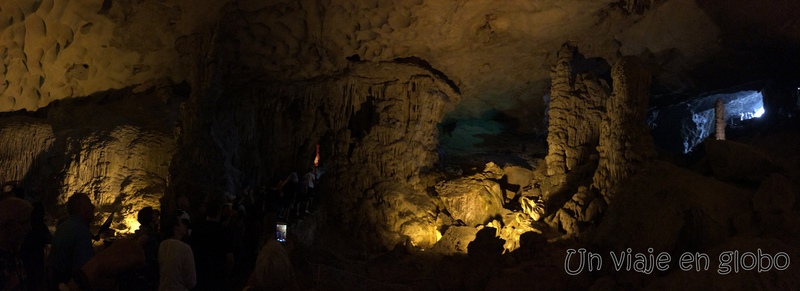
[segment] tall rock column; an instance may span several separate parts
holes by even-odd
[[[545,158],[547,165],[547,174],[550,176],[566,173],[566,161],[567,119],[569,112],[569,101],[573,82],[572,69],[570,63],[573,57],[575,49],[566,43],[557,53],[557,62],[553,67],[551,71],[552,84],[551,93],[551,98],[549,106],[549,118],[547,142],[548,144],[548,154]]]
[[[715,125],[716,129],[715,136],[716,140],[725,140],[725,130],[726,126],[725,115],[725,108],[724,103],[721,99],[717,99],[715,106]]]
[[[593,179],[593,187],[597,188],[608,203],[612,200],[618,184],[638,171],[644,164],[655,156],[655,151],[653,142],[646,124],[651,78],[650,72],[638,58],[627,56],[620,59],[612,69],[613,92],[607,103],[607,116],[600,126],[601,131],[598,149],[600,156],[599,164]]]
[[[567,173],[580,164],[584,163],[598,142],[600,132],[599,125],[603,118],[605,111],[603,109],[610,90],[605,82],[597,78],[593,73],[583,73],[577,74],[573,70],[571,64],[577,52],[575,47],[565,44],[558,53],[558,61],[553,67],[551,73],[552,83],[550,107],[549,113],[548,154],[545,158],[547,165],[547,172],[549,176],[556,176]]]

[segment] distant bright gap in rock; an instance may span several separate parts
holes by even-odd
[[[754,118],[760,118],[765,112],[765,108],[764,110],[763,106],[756,110],[756,111],[753,115]]]
[[[714,133],[714,111],[713,104],[718,98],[723,100],[726,110],[727,128],[742,126],[742,121],[761,117],[766,113],[763,104],[763,96],[761,92],[753,90],[747,90],[734,93],[730,93],[713,95],[702,98],[690,104],[689,109],[692,114],[690,121],[684,122],[683,131],[684,154],[692,151],[695,146],[701,143],[707,137]]]

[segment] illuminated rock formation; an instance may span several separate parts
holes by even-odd
[[[320,145],[323,165],[326,171],[321,181],[322,193],[332,193],[323,197],[325,215],[346,231],[388,248],[411,237],[412,243],[425,247],[432,245],[437,240],[435,207],[427,193],[420,177],[424,170],[432,168],[438,160],[436,150],[436,124],[450,104],[459,100],[459,95],[444,79],[424,68],[415,65],[392,63],[355,63],[346,74],[294,83],[256,82],[206,95],[196,94],[188,103],[197,108],[182,116],[180,138],[182,147],[173,160],[171,190],[166,199],[173,201],[188,192],[193,206],[199,206],[206,199],[220,199],[225,192],[251,187],[267,186],[271,178],[283,178],[293,171],[304,171],[312,165],[316,143]],[[214,72],[200,76],[215,82]],[[196,157],[197,151],[207,153],[202,157]]]
[[[504,241],[503,247],[504,249],[504,253],[511,252],[518,249],[520,246],[520,238],[523,234],[531,232],[541,234],[540,230],[533,227],[534,219],[525,213],[515,212],[511,213],[507,213],[503,217],[503,221],[501,225],[499,221],[494,221],[487,226],[497,228],[497,236]]]
[[[61,102],[50,106],[39,115],[18,116],[6,121],[0,128],[0,182],[19,181],[28,198],[44,202],[52,218],[59,218],[66,214],[63,205],[71,194],[79,192],[88,193],[97,208],[98,219],[94,223],[101,223],[112,212],[116,212],[112,228],[118,231],[129,232],[137,229],[136,212],[147,205],[157,207],[167,188],[168,170],[175,148],[175,140],[169,126],[174,118],[175,103],[169,104],[170,98],[176,97],[168,85],[156,88],[142,88],[138,91],[129,89],[87,97],[81,102]]]
[[[715,136],[716,140],[725,140],[726,117],[725,112],[725,104],[721,99],[717,99],[715,106]]]
[[[584,226],[589,225],[596,221],[606,209],[607,205],[605,201],[585,186],[580,186],[577,193],[572,196],[571,200],[567,201],[562,208],[558,210],[553,218],[550,222],[551,226],[558,228],[569,234],[575,234],[585,229]]]
[[[22,181],[32,167],[38,167],[35,164],[40,153],[47,151],[52,145],[55,140],[53,129],[51,125],[32,118],[17,118],[17,120],[7,121],[0,125],[0,159],[0,182]]]
[[[23,109],[31,111],[44,107],[56,100],[86,96],[96,92],[127,87],[162,78],[168,78],[177,83],[185,79],[188,73],[184,68],[175,46],[177,38],[194,33],[196,28],[217,20],[219,6],[225,1],[209,2],[202,8],[193,1],[142,1],[135,3],[127,1],[102,1],[11,0],[3,2],[0,11],[0,81],[0,111],[13,111]]]
[[[467,248],[470,242],[474,240],[479,229],[473,227],[457,226],[448,227],[442,238],[437,243],[432,250],[444,254],[463,254],[468,252]]]
[[[647,126],[645,122],[648,108],[651,75],[641,62],[636,57],[623,57],[615,65],[612,70],[613,86],[613,92],[606,104],[607,115],[603,120],[600,127],[600,140],[598,148],[600,156],[599,164],[594,176],[592,186],[598,189],[608,203],[612,200],[618,184],[632,175],[647,162],[654,158],[655,154],[654,145]]]
[[[548,175],[553,176],[567,173],[579,164],[584,163],[599,141],[600,130],[599,126],[605,113],[604,108],[609,89],[607,84],[590,73],[579,73],[574,71],[571,64],[576,54],[576,48],[566,43],[558,52],[558,59],[551,72],[552,83],[547,142],[548,142],[547,169]]]
[[[495,217],[503,212],[503,204],[504,196],[499,184],[491,180],[473,176],[457,179],[437,186],[436,190],[447,209],[454,219],[461,220],[468,226],[473,226],[483,225],[489,222]]]

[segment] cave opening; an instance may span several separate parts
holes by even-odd
[[[502,166],[507,165],[516,165],[531,168],[534,164],[534,158],[544,156],[543,141],[542,136],[534,132],[527,132],[518,130],[521,121],[516,117],[495,109],[490,109],[475,117],[463,117],[447,116],[437,125],[438,139],[438,145],[437,150],[440,157],[441,166],[450,173],[459,173],[463,175],[469,175],[482,171],[487,163],[492,162]]]
[[[796,225],[800,225],[800,135],[795,121],[800,102],[796,0],[778,0],[752,5],[747,0],[471,1],[206,1],[201,6],[190,0],[138,1],[17,1],[0,4],[0,182],[4,196],[19,196],[45,204],[45,223],[52,231],[68,216],[66,202],[73,193],[86,193],[97,208],[90,228],[93,235],[106,217],[112,230],[103,237],[110,243],[141,228],[136,211],[150,207],[164,211],[168,228],[203,224],[219,203],[222,223],[235,232],[234,269],[202,274],[198,278],[230,273],[228,289],[241,289],[261,261],[280,262],[302,289],[497,290],[680,289],[689,281],[704,289],[735,289],[767,282],[788,290],[800,289],[789,272],[758,272],[734,278],[701,272],[619,273],[610,268],[574,276],[565,272],[564,255],[581,248],[591,252],[666,253],[677,259],[682,252],[730,250],[800,253]],[[0,207],[0,229],[21,220],[2,221],[12,212]],[[264,245],[266,256],[287,254],[279,260],[265,260],[257,255]],[[271,237],[276,226],[287,231],[278,243]],[[319,179],[311,195],[308,177]]]
[[[718,99],[724,107],[724,114],[725,128],[730,138],[734,138],[753,133],[761,129],[759,120],[766,114],[763,93],[763,83],[744,85],[689,97],[684,101],[670,106],[650,108],[648,119],[657,146],[672,153],[681,155],[690,153],[707,138],[715,134],[715,105]]]

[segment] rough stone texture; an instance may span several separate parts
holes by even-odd
[[[430,196],[423,192],[414,191],[401,183],[393,183],[382,183],[370,189],[367,195],[373,195],[361,201],[361,206],[358,210],[360,216],[355,216],[351,218],[361,225],[366,228],[374,228],[378,230],[376,239],[384,242],[384,247],[390,249],[400,242],[405,242],[407,236],[413,245],[425,249],[432,247],[443,235],[437,231],[437,208]]]
[[[55,100],[86,96],[96,92],[121,88],[163,78],[169,78],[175,82],[184,80],[187,74],[180,62],[179,54],[175,47],[176,40],[183,36],[193,33],[195,28],[207,23],[213,23],[219,16],[219,6],[223,1],[208,2],[202,7],[193,1],[70,1],[48,0],[8,0],[0,4],[0,80],[0,111],[13,111],[23,109],[32,111],[46,106]]]
[[[573,234],[580,233],[588,225],[592,225],[600,216],[606,210],[607,206],[606,201],[585,187],[580,187],[577,193],[572,196],[571,200],[567,201],[562,208],[558,210],[549,222],[550,225],[563,231],[567,234]]]
[[[720,35],[733,35],[743,27],[734,20],[740,17],[758,19],[735,11],[720,0],[701,1],[702,10],[693,0],[647,1],[505,1],[501,4],[491,0],[403,1],[325,0],[279,1],[228,0],[198,3],[190,0],[94,1],[11,0],[2,2],[0,20],[4,83],[0,82],[0,111],[41,108],[54,100],[87,95],[99,91],[128,86],[166,77],[176,81],[190,79],[192,72],[181,57],[185,40],[207,32],[205,27],[219,24],[234,41],[228,44],[237,49],[238,76],[254,73],[275,79],[301,80],[324,75],[335,75],[347,69],[349,57],[357,55],[361,60],[375,62],[411,57],[422,58],[450,77],[462,90],[466,101],[456,114],[478,116],[491,107],[516,117],[537,116],[537,121],[526,124],[527,129],[543,129],[540,122],[545,106],[540,97],[546,92],[549,67],[555,57],[552,53],[568,40],[574,41],[586,55],[600,57],[614,63],[620,51],[624,56],[652,53],[665,76],[681,76],[720,51]],[[761,35],[769,35],[772,39],[795,35],[791,27],[770,19]],[[755,7],[763,15],[780,7],[771,3]],[[692,80],[681,80],[677,88],[692,87]],[[778,9],[781,20],[791,19],[792,14]],[[748,32],[759,31],[758,25],[747,25]],[[712,19],[723,24],[724,31]]]
[[[22,181],[32,167],[37,167],[36,163],[38,155],[51,147],[55,139],[51,125],[32,118],[15,118],[15,120],[4,119],[0,129],[0,169],[0,184],[12,181]]]
[[[440,120],[450,103],[458,101],[459,96],[450,85],[429,70],[414,65],[393,63],[354,63],[347,73],[292,84],[260,81],[231,85],[219,83],[225,63],[218,66],[206,67],[203,73],[197,75],[199,88],[185,107],[192,107],[183,113],[180,124],[180,149],[173,161],[171,191],[166,200],[172,201],[188,193],[193,207],[199,207],[209,199],[221,199],[224,192],[235,193],[246,187],[265,187],[272,178],[281,178],[293,171],[303,171],[311,166],[315,145],[320,144],[324,170],[320,193],[338,193],[321,197],[332,223],[378,246],[392,247],[410,235],[414,244],[431,245],[436,239],[436,216],[419,175],[436,164],[436,122]]]
[[[725,140],[726,117],[725,112],[725,105],[721,98],[716,100],[715,105],[715,136],[716,140]]]
[[[524,213],[531,217],[534,221],[538,221],[545,215],[546,211],[545,205],[541,198],[531,199],[525,196],[519,197],[519,202],[521,206]]]
[[[508,211],[503,217],[503,222],[502,226],[496,226],[498,230],[498,237],[504,241],[504,253],[511,252],[520,248],[520,238],[523,234],[533,232],[539,234],[543,233],[541,231],[533,227],[534,219],[526,213],[514,212]],[[491,224],[489,227],[493,227]]]
[[[734,88],[726,89],[725,91],[699,95],[687,101],[664,107],[651,104],[651,108],[656,108],[650,112],[648,122],[653,128],[651,133],[658,148],[677,154],[686,154],[692,152],[696,147],[704,142],[706,138],[715,134],[716,129],[715,125],[716,101],[720,100],[724,103],[725,113],[724,119],[732,124],[739,123],[748,118],[752,118],[759,108],[763,107],[762,92],[763,84],[756,83]]]
[[[623,57],[612,67],[613,92],[606,104],[607,114],[600,126],[600,141],[597,149],[600,155],[599,165],[593,179],[593,187],[598,189],[608,203],[613,199],[614,193],[618,184],[632,175],[648,161],[655,157],[654,145],[647,126],[645,122],[647,115],[650,85],[650,73],[636,57]]]
[[[579,164],[585,162],[591,152],[597,144],[600,132],[599,126],[604,114],[604,108],[609,89],[606,83],[589,74],[575,72],[571,65],[576,53],[576,47],[566,43],[558,52],[558,60],[551,71],[552,83],[547,142],[548,142],[548,155],[546,156],[548,175],[557,175],[567,173]]]
[[[507,166],[503,168],[503,172],[507,178],[507,182],[512,185],[519,185],[521,189],[529,186],[533,177],[533,171],[529,169],[523,167],[517,166]]]
[[[177,103],[173,100],[176,96],[169,83],[162,86],[136,89],[132,88],[90,96],[82,99],[55,103],[35,114],[14,114],[3,118],[0,130],[0,182],[19,181],[28,199],[42,201],[53,219],[65,215],[65,208],[61,207],[71,195],[77,192],[87,193],[98,208],[96,223],[101,224],[111,212],[116,212],[112,228],[118,231],[131,232],[137,228],[136,212],[144,206],[158,206],[158,201],[166,191],[169,167],[176,145],[170,126],[176,117]]]
[[[442,183],[436,186],[436,190],[445,207],[454,219],[460,220],[468,226],[473,226],[482,225],[490,221],[503,212],[503,206],[504,196],[499,184],[479,174],[475,176],[460,178],[455,180]]]
[[[455,226],[447,228],[447,229],[440,240],[435,245],[432,250],[444,254],[466,254],[469,243],[473,241],[479,229],[473,227]]]

